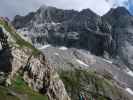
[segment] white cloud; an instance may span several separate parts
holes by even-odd
[[[7,16],[11,18],[12,17],[16,15],[16,14],[20,14],[23,15],[31,11],[35,10],[41,6],[41,5],[45,4],[50,6],[54,6],[59,8],[68,9],[72,9],[81,10],[87,8],[89,8],[98,14],[101,15],[105,14],[111,7],[122,6],[126,6],[126,8],[128,4],[128,0],[83,0],[85,1],[81,0],[10,0],[12,1],[6,0],[1,0],[0,7],[0,15],[3,16]]]
[[[104,0],[99,0],[101,2],[98,2],[98,0],[86,0],[87,1],[79,0],[58,0],[58,3],[57,0],[49,0],[49,2],[47,2],[47,4],[55,6],[61,8],[68,9],[72,9],[81,10],[87,8],[89,8],[95,12],[101,15],[105,13],[110,9],[110,5]],[[44,0],[39,0],[42,1]]]
[[[122,6],[128,8],[129,4],[129,0],[110,0],[110,1],[112,5],[110,6],[115,7]]]

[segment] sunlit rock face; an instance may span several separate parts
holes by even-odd
[[[45,57],[45,55],[35,48],[30,44],[21,38],[16,31],[12,26],[12,25],[3,19],[0,19],[0,41],[2,48],[2,49],[0,52],[0,86],[2,83],[2,86],[9,85],[9,84],[12,85],[12,81],[10,80],[13,80],[15,76],[21,73],[21,76],[25,82],[29,85],[29,87],[33,89],[33,90],[48,96],[50,100],[70,100],[70,99],[65,89],[65,87],[62,81],[59,77],[58,73],[55,71],[54,67],[50,65]]]

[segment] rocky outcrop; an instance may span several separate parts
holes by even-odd
[[[47,60],[43,54],[37,50],[31,45],[24,40],[19,37],[15,31],[11,27],[9,23],[2,19],[0,19],[1,31],[2,34],[13,39],[2,38],[6,40],[4,42],[2,39],[2,46],[4,46],[3,51],[0,55],[0,59],[2,59],[0,62],[0,66],[2,62],[3,63],[6,64],[1,66],[4,67],[0,69],[6,68],[8,67],[12,69],[10,71],[8,68],[9,74],[8,72],[8,77],[7,81],[9,84],[11,79],[12,80],[16,74],[21,73],[23,78],[28,85],[34,90],[39,92],[43,94],[47,94],[50,100],[70,100],[69,96],[68,96],[63,83],[60,79],[58,75],[52,66],[48,64]],[[9,64],[5,61],[7,60],[10,59],[10,56],[8,56],[8,52],[5,51],[9,50],[12,58],[11,62],[10,60],[9,60],[10,64],[10,66],[6,66]],[[8,45],[11,47],[5,49],[6,45]],[[14,40],[15,43],[10,43],[12,42],[8,40]],[[20,42],[26,43],[28,44],[23,44]],[[6,60],[2,58],[5,57],[6,59]],[[3,30],[7,31],[5,32],[5,34]],[[19,38],[19,42],[17,39]],[[8,32],[8,36],[7,34]],[[5,54],[7,55],[4,55]]]
[[[24,79],[29,85],[31,87],[35,90],[39,91],[40,93],[45,94],[47,93],[49,97],[50,100],[70,100],[70,98],[68,96],[63,83],[60,79],[58,75],[50,64],[49,66],[48,64],[45,57],[43,55],[39,55],[37,58],[31,57],[24,68]]]

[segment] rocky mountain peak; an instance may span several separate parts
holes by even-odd
[[[106,14],[103,16],[109,16],[115,19],[115,18],[118,19],[120,17],[125,16],[129,16],[127,17],[131,16],[130,12],[124,7],[119,7],[115,8],[111,8],[111,10]]]
[[[83,9],[81,12],[80,10],[80,14],[88,16],[98,16],[98,15],[88,8],[89,9]]]
[[[108,13],[112,14],[112,15],[116,14],[120,16],[122,16],[123,14],[123,16],[127,15],[131,15],[128,10],[124,7],[119,7],[115,8],[112,8]]]
[[[39,6],[41,7],[38,9],[43,10],[44,10],[50,7],[46,5],[41,5],[43,6]]]
[[[132,24],[133,18],[129,11],[124,7],[120,7],[116,8],[112,8],[108,13],[101,17],[110,23],[113,27],[125,27],[133,25]]]
[[[22,28],[18,28],[21,30],[23,27],[26,31],[30,31],[30,33],[34,34],[31,41],[34,43],[40,42],[38,43],[41,44],[41,45],[47,43],[57,45],[64,45],[69,47],[73,47],[86,49],[91,51],[95,54],[102,55],[103,51],[104,53],[103,47],[99,47],[99,43],[103,46],[105,46],[103,41],[107,40],[106,39],[105,33],[109,34],[108,33],[107,31],[105,32],[106,28],[107,30],[109,25],[102,24],[105,22],[100,18],[100,17],[89,9],[85,9],[79,12],[74,10],[65,10],[52,7],[50,7],[50,8],[42,10],[43,11],[39,10],[35,12],[33,17],[28,21],[27,21],[23,24],[22,20],[15,20],[12,22],[15,27],[17,27],[18,26]],[[94,50],[96,45],[97,48],[98,46],[100,50],[101,49],[99,54],[99,51],[95,50]],[[89,42],[94,40],[94,44],[93,45]],[[28,19],[29,17],[29,15],[22,18],[25,19],[25,17]],[[88,41],[89,44],[85,44],[84,41]],[[98,37],[99,37],[98,42],[96,42],[97,38]],[[37,34],[41,34],[39,35],[37,37]],[[19,25],[17,24],[18,22],[19,24]],[[91,37],[91,39],[88,38]],[[43,33],[43,37],[42,35]]]

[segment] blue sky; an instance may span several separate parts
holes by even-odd
[[[29,12],[34,11],[40,7],[40,6],[46,4],[44,5],[53,6],[58,8],[67,9],[72,9],[79,10],[79,11],[86,8],[89,8],[96,13],[100,15],[102,15],[106,13],[110,10],[110,8],[114,7],[114,8],[119,6],[123,6],[127,8],[133,14],[133,0],[9,0],[11,1],[7,0],[0,0],[0,16],[5,16],[11,18],[12,18],[17,14],[24,15],[28,13]]]
[[[128,8],[131,13],[133,14],[133,0],[129,0],[129,8]]]

